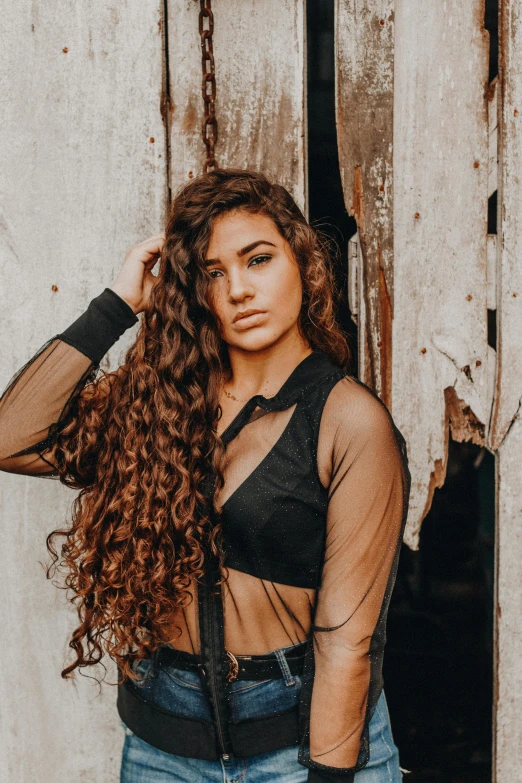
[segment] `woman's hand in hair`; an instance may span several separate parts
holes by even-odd
[[[110,287],[119,296],[131,307],[135,314],[142,312],[147,306],[152,288],[156,280],[156,276],[151,273],[160,256],[165,240],[165,234],[161,233],[150,237],[130,248],[125,257],[123,265],[115,281]]]

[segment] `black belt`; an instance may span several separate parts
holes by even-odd
[[[235,656],[227,651],[227,662],[229,666],[229,671],[226,682],[229,683],[237,679],[250,680],[279,679],[283,677],[283,673],[274,652],[265,655]],[[155,656],[158,664],[196,672],[204,675],[205,673],[199,656],[167,646],[159,648]],[[291,674],[301,675],[303,671],[305,653],[307,642],[303,642],[284,655]]]

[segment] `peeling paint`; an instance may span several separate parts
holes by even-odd
[[[453,440],[460,442],[471,441],[477,445],[484,446],[486,442],[485,432],[486,428],[484,423],[480,421],[471,408],[466,402],[458,397],[454,387],[449,387],[445,389],[445,403],[448,414],[450,430]]]

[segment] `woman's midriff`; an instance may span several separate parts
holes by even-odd
[[[222,587],[225,622],[225,647],[235,655],[262,655],[279,648],[305,641],[310,629],[312,611],[315,599],[316,590],[275,583],[257,578],[234,569],[228,569],[228,580]],[[174,614],[171,624],[164,631],[165,642],[175,648],[199,655],[198,613],[197,589],[194,581],[190,589],[191,600]]]

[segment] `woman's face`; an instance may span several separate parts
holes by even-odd
[[[242,350],[257,351],[268,348],[279,341],[290,338],[302,342],[297,325],[302,302],[302,284],[298,266],[290,246],[281,235],[272,219],[262,214],[251,214],[242,210],[234,210],[215,219],[206,256],[207,270],[210,275],[210,304],[218,320],[221,336],[229,346]],[[251,315],[242,315],[250,311],[256,311]]]

